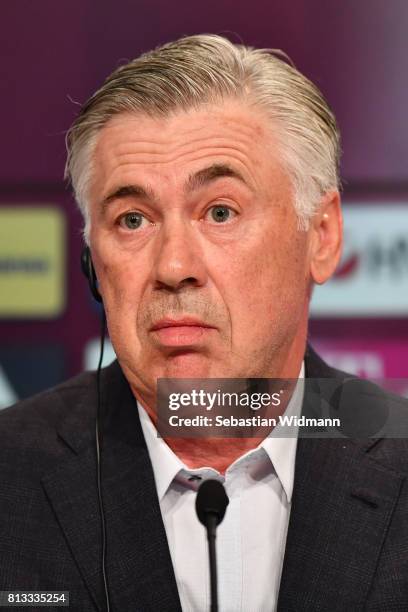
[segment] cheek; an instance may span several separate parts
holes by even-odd
[[[116,306],[120,306],[127,301],[129,289],[132,287],[132,283],[129,283],[129,277],[127,268],[122,265],[115,265],[115,263],[110,263],[108,264],[103,264],[101,271],[101,287],[105,301]]]
[[[307,284],[307,256],[305,238],[297,233],[289,237],[280,238],[272,233],[258,242],[256,246],[252,245],[248,249],[240,248],[235,255],[230,254],[228,266],[225,260],[225,268],[229,272],[224,276],[225,300],[231,312],[232,321],[241,322],[245,325],[247,333],[262,325],[276,317],[294,316],[296,312],[303,310]]]
[[[126,335],[130,333],[135,327],[134,323],[137,312],[137,306],[140,301],[140,286],[139,277],[136,277],[134,269],[125,261],[112,258],[108,258],[103,261],[110,263],[99,262],[98,271],[101,290],[108,322],[109,329],[111,336],[117,336],[124,337],[124,328],[126,328]]]
[[[129,253],[127,249],[116,243],[108,233],[101,231],[95,238],[94,242],[95,246],[95,265],[102,292],[104,297],[104,301],[117,309],[121,310],[126,307],[129,303],[137,304],[140,298],[142,284],[147,272],[149,263],[143,253]]]

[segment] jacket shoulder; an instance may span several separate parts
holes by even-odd
[[[384,467],[400,473],[408,474],[408,399],[389,391],[369,380],[360,378],[355,375],[336,369],[328,365],[314,350],[309,343],[306,350],[305,357],[306,373],[308,377],[319,381],[318,388],[320,393],[332,410],[332,415],[340,418],[342,426],[342,434],[356,444],[365,453],[369,451],[370,458]]]
[[[93,405],[92,396],[96,396],[96,372],[85,372],[70,379],[56,386],[34,395],[0,411],[0,448],[16,448],[20,450],[28,446],[32,447],[34,441],[44,444],[49,436],[56,437],[56,430],[58,423],[70,413],[73,415],[81,407]]]

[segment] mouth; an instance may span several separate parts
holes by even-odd
[[[216,328],[213,326],[195,317],[183,317],[179,319],[170,318],[166,317],[154,323],[150,330],[157,342],[163,346],[174,347],[182,347],[198,345],[204,342],[207,338]]]

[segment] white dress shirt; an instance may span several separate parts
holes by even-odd
[[[291,428],[291,437],[285,438],[283,428],[280,424],[254,449],[245,453],[230,465],[223,476],[215,469],[203,466],[197,469],[189,469],[157,434],[155,427],[144,409],[138,404],[142,428],[153,468],[156,486],[183,612],[208,612],[210,607],[209,566],[206,532],[196,516],[195,505],[196,492],[201,481],[207,478],[216,478],[224,484],[229,500],[224,521],[218,526],[216,539],[219,612],[271,612],[276,610],[291,506],[297,439]],[[304,389],[304,364],[302,363],[299,380],[285,414],[301,415]]]

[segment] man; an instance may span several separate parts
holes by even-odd
[[[406,441],[278,438],[197,439],[157,438],[154,425],[158,378],[336,378],[341,381],[347,376],[326,366],[306,343],[309,301],[314,283],[325,283],[338,264],[341,246],[341,220],[338,171],[339,137],[333,115],[317,88],[276,54],[235,45],[218,36],[194,36],[166,45],[116,70],[86,104],[68,134],[68,173],[85,220],[85,235],[106,314],[109,333],[119,361],[103,371],[98,391],[95,374],[85,374],[1,414],[0,589],[70,591],[71,610],[114,610],[208,610],[209,603],[205,533],[193,512],[197,483],[210,476],[223,481],[231,501],[218,536],[220,610],[224,611],[313,610],[405,610],[408,599],[407,463],[408,451]],[[99,401],[103,412],[102,481],[106,558],[101,564],[102,544],[95,450],[95,411]],[[302,397],[291,402],[291,410],[301,414]],[[399,403],[377,390],[379,400]],[[353,392],[358,404],[361,393],[358,380]]]

